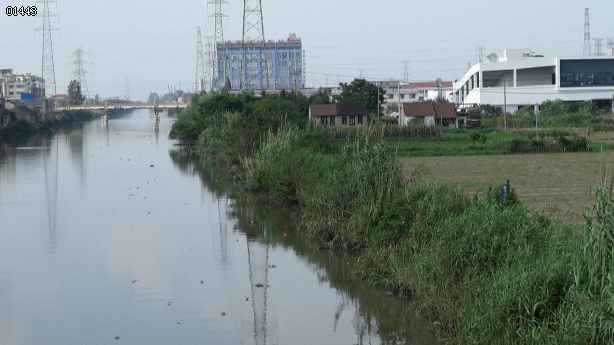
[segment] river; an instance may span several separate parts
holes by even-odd
[[[289,211],[267,205],[253,195],[238,193],[212,162],[177,146],[167,136],[174,119],[164,116],[157,125],[152,110],[136,110],[121,118],[77,124],[50,137],[36,138],[20,144],[0,144],[0,345],[38,344],[431,344],[435,341],[428,322],[416,316],[406,301],[351,279],[352,256],[320,249],[297,233]]]

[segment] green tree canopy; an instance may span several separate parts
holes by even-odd
[[[339,83],[342,88],[342,92],[338,100],[340,102],[362,102],[366,105],[367,112],[378,114],[378,87],[375,85],[368,82],[364,79],[356,79],[349,84],[345,83]],[[379,106],[383,105],[385,98],[385,90],[379,87]],[[384,113],[380,107],[380,114]]]
[[[68,97],[70,104],[78,105],[82,104],[85,99],[81,92],[81,86],[80,82],[76,80],[71,80],[68,86]]]

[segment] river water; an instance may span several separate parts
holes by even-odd
[[[435,342],[429,323],[416,316],[405,301],[352,280],[350,271],[355,258],[326,250],[320,250],[296,232],[289,212],[278,207],[268,207],[254,195],[237,193],[212,162],[177,146],[166,138],[174,119],[163,116],[157,125],[151,110],[136,110],[121,118],[80,124],[49,137],[32,139],[25,143],[0,145],[0,344],[368,344],[430,344]]]

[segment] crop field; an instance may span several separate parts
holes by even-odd
[[[596,201],[595,191],[607,170],[607,180],[611,179],[614,172],[614,151],[605,151],[594,153],[566,153],[475,156],[399,157],[405,177],[409,178],[416,167],[425,163],[429,171],[423,181],[430,183],[447,183],[456,184],[468,194],[478,192],[480,196],[485,196],[490,188],[505,183],[509,178],[511,186],[517,194],[520,200],[530,206],[533,212],[543,213],[550,218],[581,224],[588,205]],[[611,144],[614,132],[607,133],[601,132],[591,136],[592,140]]]

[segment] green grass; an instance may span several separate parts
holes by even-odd
[[[443,132],[440,136],[426,137],[387,137],[383,139],[383,145],[388,152],[394,152],[397,156],[414,157],[444,156],[483,155],[495,155],[515,153],[560,152],[565,152],[565,146],[549,148],[550,144],[554,139],[560,142],[559,132],[545,131],[538,133],[537,138],[534,131],[507,133],[492,131],[461,131]],[[614,150],[614,144],[604,144],[589,141],[588,146],[591,151],[608,150]],[[331,140],[331,147],[338,152],[346,144],[346,140]],[[562,131],[562,135],[570,133]],[[521,146],[526,146],[523,152]]]

